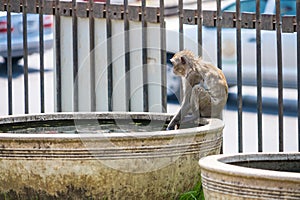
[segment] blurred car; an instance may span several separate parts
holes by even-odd
[[[262,80],[263,86],[277,87],[277,44],[276,31],[261,31],[262,69]],[[241,34],[242,50],[241,54],[242,58],[242,73],[243,85],[256,85],[256,29],[242,29]],[[296,32],[294,33],[282,33],[283,83],[285,88],[297,88],[297,68],[296,59],[297,47]],[[222,69],[227,79],[229,85],[233,86],[237,84],[236,28],[222,28]],[[203,27],[203,59],[211,62],[217,66],[217,31],[215,27]],[[175,19],[170,19],[166,22],[171,24],[167,30],[167,47],[168,57],[172,57],[173,53],[178,51],[178,27],[178,22],[171,22]],[[197,26],[193,25],[184,25],[185,46],[197,53]],[[172,73],[172,64],[168,61],[167,69],[168,97],[178,93],[180,86],[180,79]],[[296,15],[296,0],[281,0],[281,15]],[[261,0],[261,13],[268,14],[275,14],[275,0]],[[241,2],[241,12],[256,13],[256,0],[245,0]],[[235,12],[236,8],[236,3],[231,1],[229,4],[223,7],[222,11],[231,11]]]
[[[23,36],[23,18],[22,13],[11,13],[11,47],[12,63],[15,64],[24,57]],[[27,14],[27,36],[28,50],[28,54],[38,53],[40,48],[39,39],[39,14]],[[8,29],[7,14],[6,12],[0,12],[0,54],[5,60],[7,62],[8,53],[7,44],[7,33]],[[43,15],[44,41],[44,48],[45,50],[53,48],[53,16]]]

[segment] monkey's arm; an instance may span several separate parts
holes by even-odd
[[[189,88],[188,87],[185,91],[185,95],[183,99],[182,104],[180,108],[176,114],[172,119],[168,125],[167,130],[174,130],[174,129],[176,125],[180,125],[180,123],[184,116],[186,116],[189,111],[191,107],[190,105],[191,89]]]

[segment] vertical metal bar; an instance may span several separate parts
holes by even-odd
[[[160,42],[161,50],[161,79],[162,89],[161,87],[162,93],[162,104],[163,112],[166,112],[167,110],[167,90],[166,85],[167,87],[166,72],[166,32],[165,27],[164,8],[164,0],[160,0],[160,38],[161,44]]]
[[[129,29],[128,10],[128,0],[124,0],[124,37],[125,55],[125,81],[126,87],[125,85],[126,91],[125,90],[126,100],[126,111],[131,111],[130,93],[130,51],[129,47],[130,49],[129,43],[130,45]]]
[[[277,45],[277,57],[278,77],[278,103],[279,131],[279,151],[282,152],[283,152],[283,86],[282,67],[282,48],[281,29],[281,24],[280,5],[280,0],[276,0],[276,25]]]
[[[183,32],[183,0],[179,0],[178,5],[179,3],[179,50],[183,50],[184,48],[184,39],[183,35],[184,37]]]
[[[218,68],[222,69],[222,31],[222,17],[221,4],[221,0],[217,0],[217,19],[216,23],[217,27],[217,62]]]
[[[243,152],[243,136],[242,111],[242,65],[242,55],[241,31],[241,15],[240,4],[240,0],[237,0],[236,3],[236,8],[237,24],[236,35],[237,41],[236,45],[237,51],[237,75],[238,95],[238,103],[237,101],[238,109],[238,152]]]
[[[12,105],[12,67],[12,49],[11,38],[12,40],[11,31],[12,26],[11,21],[12,23],[11,16],[11,7],[10,0],[8,0],[7,3],[7,66],[8,84],[8,114],[11,115],[12,115],[13,110]]]
[[[74,112],[77,112],[79,108],[78,107],[78,22],[77,13],[76,0],[72,0],[72,30],[73,48],[73,89],[73,108]]]
[[[23,46],[24,58],[23,56],[24,62],[24,92],[25,110],[25,114],[28,114],[29,112],[29,105],[28,88],[28,49],[27,32],[27,0],[23,0],[23,37]]]
[[[298,150],[300,153],[300,1],[296,1],[297,18],[296,16],[297,23],[296,27],[297,33],[297,69],[298,93]]]
[[[202,0],[198,0],[197,3],[197,14],[198,18],[197,18],[198,34],[198,54],[201,58],[203,53],[202,40],[202,17],[203,19],[202,12]]]
[[[95,111],[96,109],[96,99],[95,80],[95,54],[94,50],[95,44],[95,31],[93,7],[94,3],[94,0],[89,0],[89,22],[90,44],[90,64],[91,68],[90,71],[90,75],[91,81],[90,79],[91,85],[91,111]]]
[[[43,113],[45,112],[44,91],[44,27],[43,10],[43,0],[40,0],[39,3],[39,41],[40,59],[40,93],[41,113]]]
[[[148,90],[148,74],[147,55],[147,30],[146,11],[146,0],[142,0],[142,54],[143,72],[143,92],[144,108],[144,112],[148,112],[149,111],[149,107]]]
[[[180,51],[184,49],[184,37],[183,33],[184,35],[183,26],[183,0],[178,0],[178,5],[179,13],[178,11],[179,19],[179,49]],[[183,89],[183,84],[181,79],[180,96],[180,104],[183,100],[184,96]]]
[[[222,17],[221,4],[221,0],[216,0],[217,6],[217,18],[216,22],[217,30],[217,67],[220,69],[222,69]],[[221,149],[221,153],[223,150],[224,149]]]
[[[112,111],[113,107],[113,101],[112,97],[113,93],[113,73],[112,66],[113,68],[112,61],[112,43],[111,39],[112,33],[111,27],[110,10],[110,0],[106,0],[106,21],[107,39],[107,58],[108,68],[107,72],[108,84],[108,111]]]
[[[256,0],[256,53],[257,61],[256,59],[257,69],[257,112],[258,132],[258,152],[262,152],[263,151],[262,138],[262,82],[261,63],[261,23],[260,4],[260,0]]]
[[[57,112],[61,112],[62,110],[62,102],[61,79],[61,55],[60,32],[60,11],[59,0],[56,0],[55,17],[55,42],[56,48],[55,46],[56,52],[55,51],[56,59],[56,101],[57,105],[56,108]]]

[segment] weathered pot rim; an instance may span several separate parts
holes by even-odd
[[[225,154],[208,156],[203,158],[199,160],[199,163],[201,170],[205,170],[216,173],[228,175],[235,176],[259,179],[264,179],[278,181],[282,180],[300,182],[300,173],[270,170],[261,169],[239,166],[230,163],[242,161],[255,161],[278,160],[296,160],[294,159],[300,160],[300,152],[294,152],[296,153],[289,152],[291,153],[251,153]]]
[[[137,112],[60,112],[58,113],[53,113],[31,114],[8,116],[0,116],[0,124],[14,123],[21,122],[28,122],[50,120],[56,120],[97,119],[132,119],[133,116],[135,119],[139,119],[166,120],[170,120],[173,115],[166,113],[159,113]],[[0,139],[16,138],[20,139],[21,136],[24,139],[36,138],[51,139],[59,138],[70,139],[76,139],[80,138],[83,139],[120,138],[118,137],[127,138],[132,138],[132,136],[125,133],[108,133],[96,134],[92,133],[76,134],[69,133],[65,134],[36,134],[4,133],[0,133]],[[134,132],[134,137],[145,137],[154,136],[165,137],[184,136],[193,135],[200,132],[206,133],[215,131],[217,129],[221,130],[224,128],[224,124],[222,120],[214,118],[206,119],[209,123],[206,125],[199,127],[182,129],[165,131],[139,132]]]

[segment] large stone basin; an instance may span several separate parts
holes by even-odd
[[[131,113],[60,113],[56,114],[47,114],[1,117],[0,122],[0,173],[0,198],[9,199],[175,199],[180,194],[192,188],[200,177],[200,169],[197,162],[201,157],[219,153],[222,141],[223,121],[216,119],[209,119],[207,124],[199,127],[190,128],[188,127],[172,131],[165,131],[165,123],[169,121],[171,116],[167,114]],[[121,127],[120,130],[106,130],[108,120],[113,120],[116,125]],[[124,125],[135,128],[131,131],[124,130]],[[64,124],[68,125],[61,129]]]
[[[215,199],[228,199],[232,200],[257,199],[300,199],[300,153],[260,153],[256,154],[243,154],[229,155],[209,156],[200,160],[202,183],[206,200]]]

